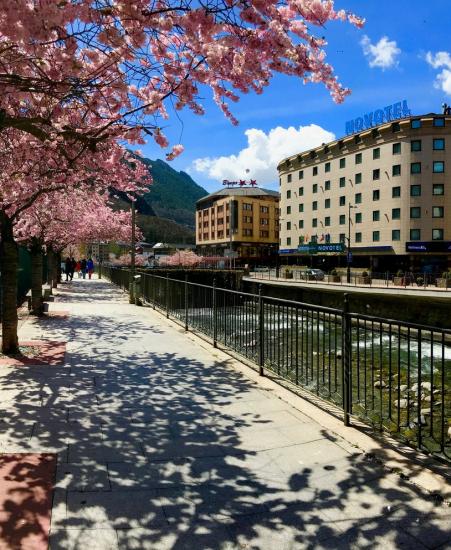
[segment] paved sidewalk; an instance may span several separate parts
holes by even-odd
[[[57,453],[58,462],[52,514],[50,544],[52,550],[157,549],[261,549],[275,550],[314,548],[444,548],[451,544],[451,511],[396,475],[386,473],[382,467],[340,438],[228,365],[214,349],[199,345],[154,310],[129,305],[126,296],[106,281],[77,281],[61,285],[51,310],[69,310],[68,319],[55,317],[39,323],[28,321],[21,329],[21,338],[68,341],[65,366],[0,367],[0,397],[5,421],[0,433],[1,452]]]

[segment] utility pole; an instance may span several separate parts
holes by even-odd
[[[348,225],[347,248],[347,283],[351,283],[351,209],[357,208],[350,203],[348,205]]]
[[[135,202],[134,197],[131,204],[131,221],[132,225],[131,244],[131,263],[130,270],[129,293],[129,303],[134,304],[135,302],[135,285],[135,263],[136,233],[135,229],[136,221],[136,213]]]

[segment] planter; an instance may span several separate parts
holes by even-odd
[[[371,284],[371,278],[368,276],[364,277],[362,276],[358,276],[357,279],[357,284],[361,284],[366,285]]]
[[[447,278],[438,278],[437,281],[437,287],[442,288],[451,288],[451,279]]]
[[[341,281],[341,277],[338,275],[327,275],[326,278],[327,278],[327,282],[332,283],[340,283]]]
[[[395,286],[409,286],[410,284],[410,279],[408,279],[404,277],[394,277],[393,281]]]

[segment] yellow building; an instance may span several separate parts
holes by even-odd
[[[256,187],[225,187],[197,201],[196,214],[196,243],[199,253],[206,256],[213,256],[217,255],[237,258],[240,263],[252,263],[265,262],[276,259],[279,241],[279,193]]]

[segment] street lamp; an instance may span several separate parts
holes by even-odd
[[[348,225],[347,248],[347,283],[351,283],[351,209],[356,209],[357,207],[349,203],[348,206]]]

